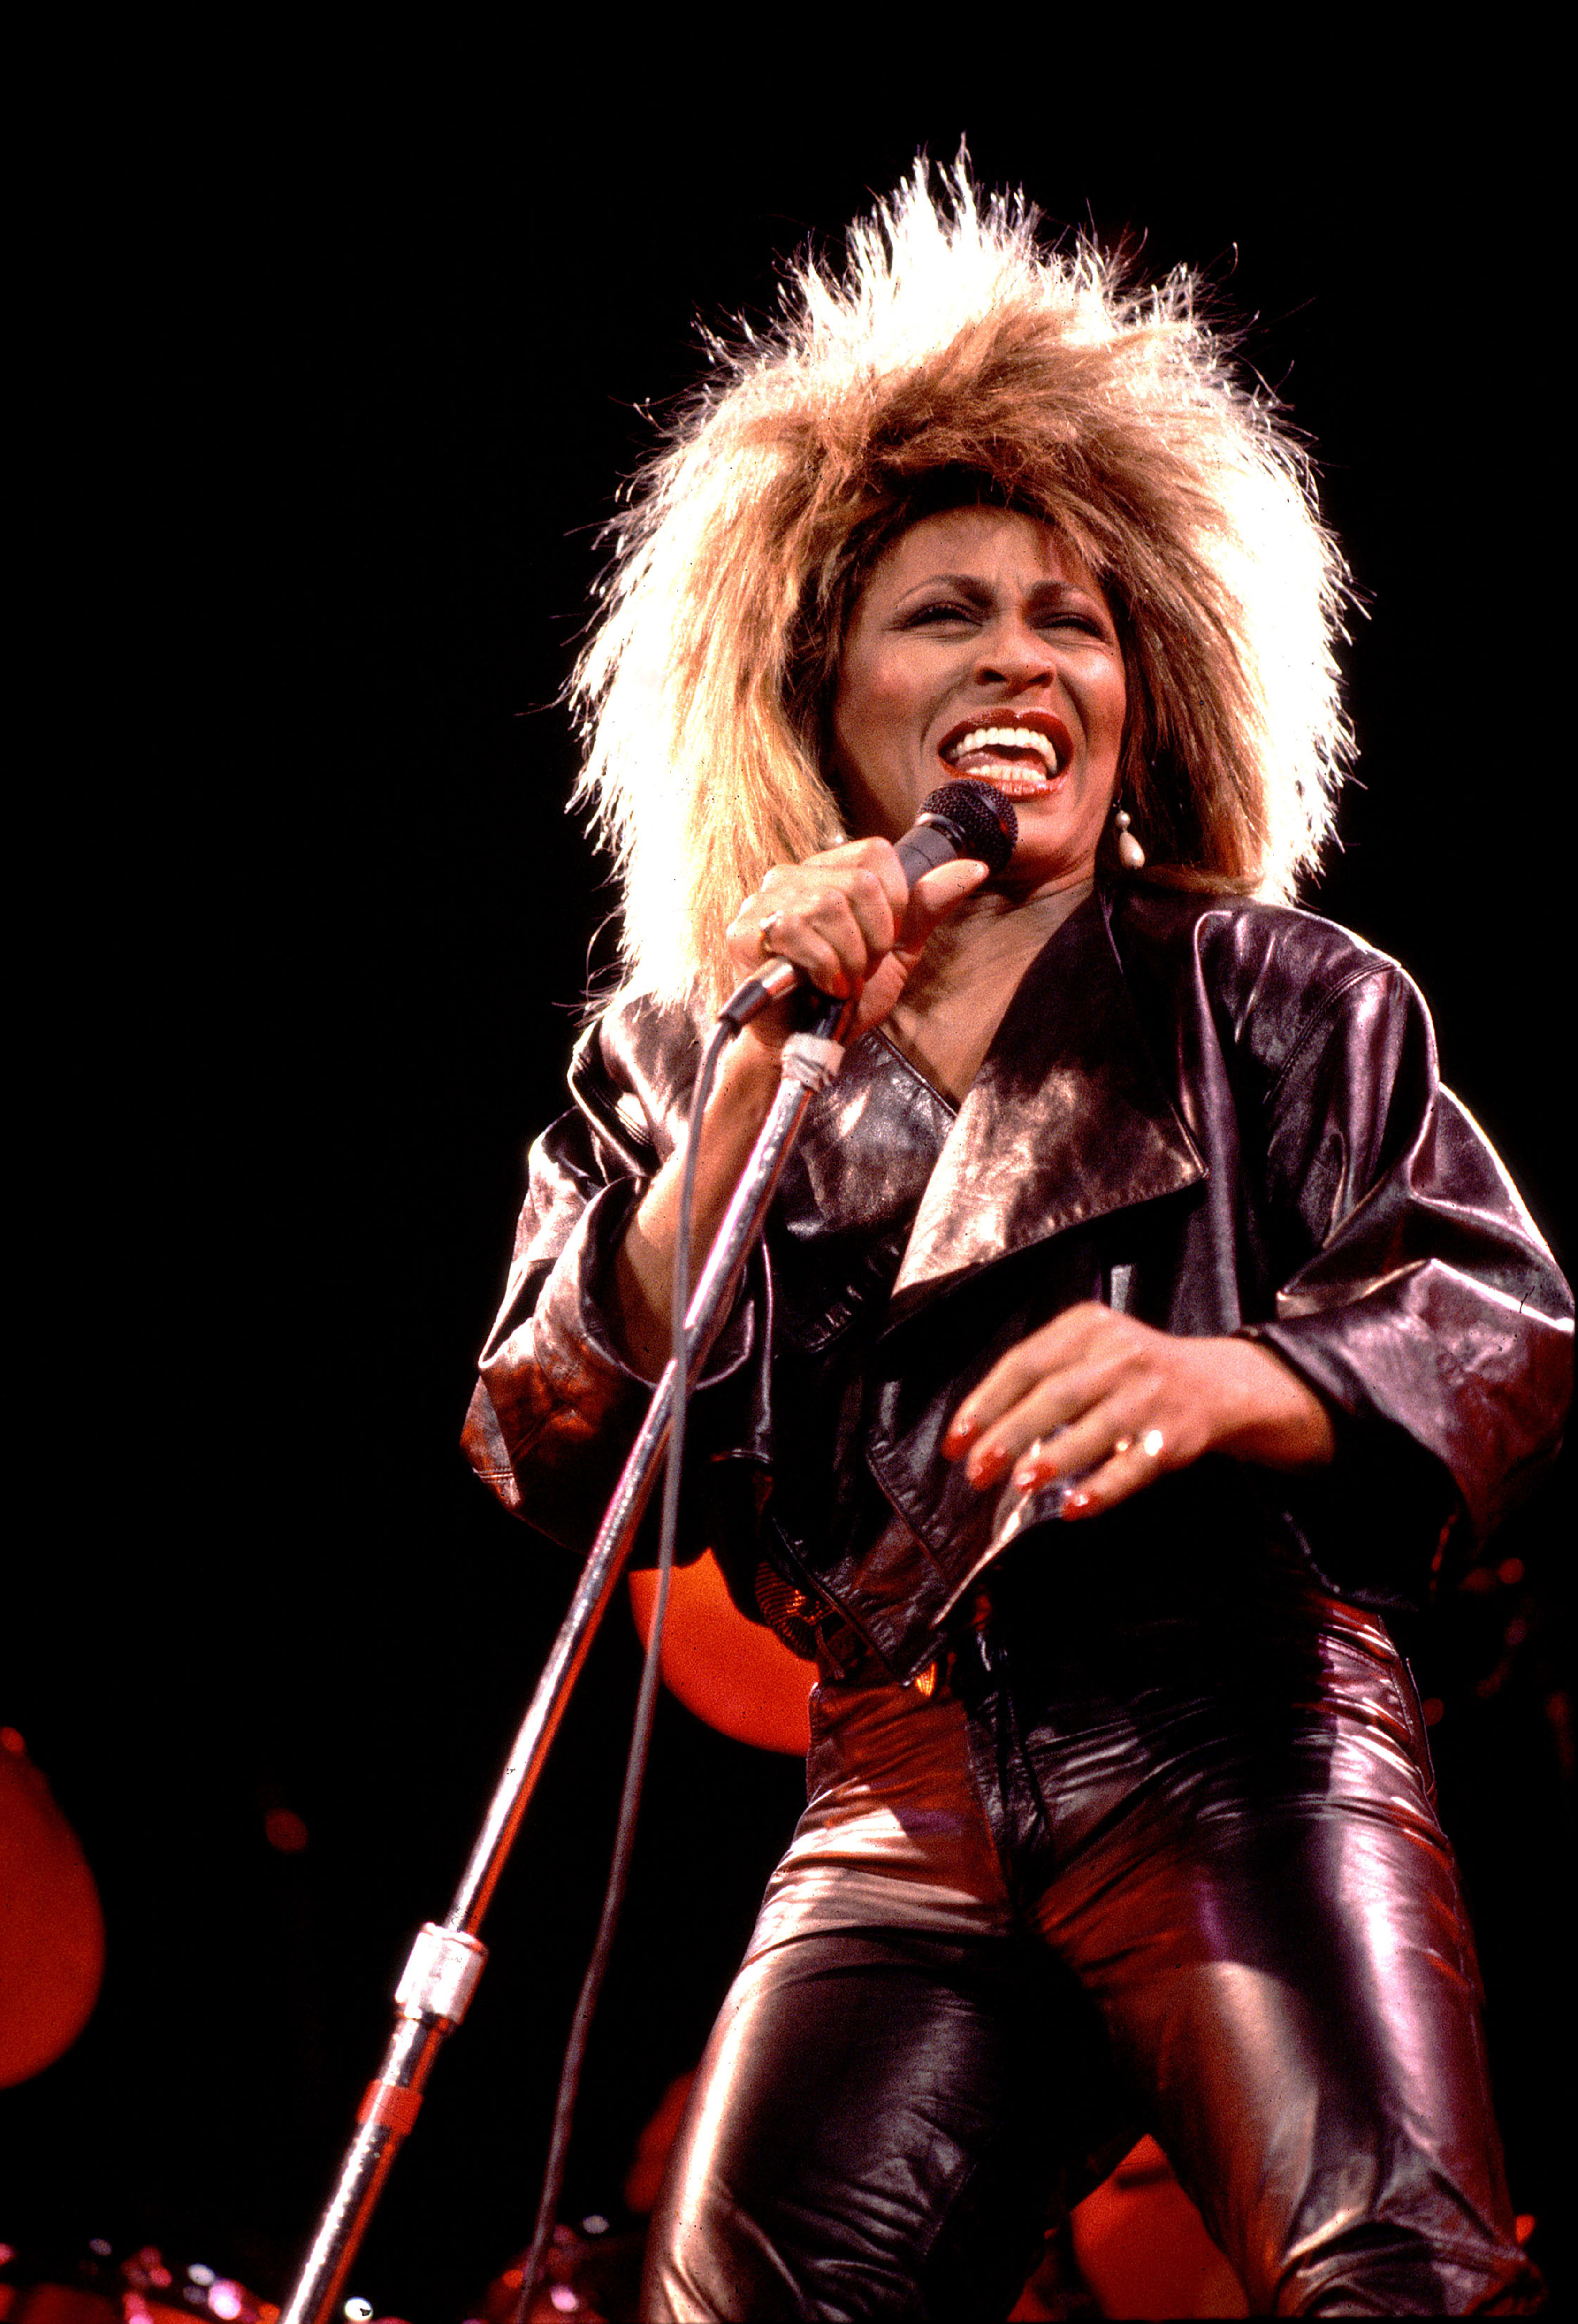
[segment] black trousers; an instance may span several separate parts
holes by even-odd
[[[955,1648],[935,1692],[829,1676],[815,1693],[807,1813],[776,1876],[699,2072],[651,2234],[644,2319],[1002,2318],[1036,2262],[1045,2231],[1146,2130],[1156,2135],[1259,2313],[1515,2313],[1539,2305],[1540,2281],[1517,2247],[1487,2087],[1476,1967],[1453,1859],[1436,1819],[1425,1734],[1410,1679],[1381,1624],[1283,1572],[1209,1591],[1133,1593],[1104,1576],[1061,1604],[1006,1582]]]

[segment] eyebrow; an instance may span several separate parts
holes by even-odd
[[[996,595],[993,586],[973,575],[939,571],[911,586],[899,601],[901,605],[928,588],[950,588],[981,604],[989,604]],[[1036,583],[1028,594],[1028,602],[1033,605],[1075,596],[1099,606],[1101,602],[1095,592],[1086,585],[1058,578],[1048,578]]]

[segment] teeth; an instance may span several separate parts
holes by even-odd
[[[1056,775],[1058,770],[1057,754],[1048,738],[1035,730],[1012,726],[992,726],[972,730],[949,750],[947,756],[950,763],[955,763],[969,753],[998,747],[1007,747],[1033,751],[1044,761],[1049,774]]]

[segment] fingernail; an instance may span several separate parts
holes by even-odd
[[[997,1480],[1009,1464],[1009,1456],[1001,1447],[979,1447],[969,1458],[966,1471],[970,1482],[976,1487],[985,1487]]]
[[[975,1419],[956,1416],[947,1427],[943,1443],[943,1451],[946,1457],[958,1458],[979,1434],[980,1424]]]
[[[1068,1493],[1063,1500],[1061,1513],[1065,1518],[1081,1517],[1089,1513],[1093,1506],[1091,1496],[1086,1490],[1080,1489]]]

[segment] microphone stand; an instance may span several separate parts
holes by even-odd
[[[503,1871],[579,1672],[614,1592],[659,1472],[668,1438],[678,1369],[672,1359],[665,1367],[490,1803],[446,1920],[425,1924],[415,1938],[395,1992],[396,2024],[378,2071],[363,2098],[355,2135],[280,2324],[328,2324],[400,2147],[414,2125],[429,2073],[444,2041],[463,2019],[488,1955],[476,1933]],[[835,1078],[844,1054],[838,1040],[852,1004],[821,1001],[810,1027],[785,1043],[780,1087],[715,1240],[686,1316],[687,1382],[694,1383],[722,1326],[812,1094]],[[744,1002],[747,986],[724,1012],[738,1028],[753,1010]]]

